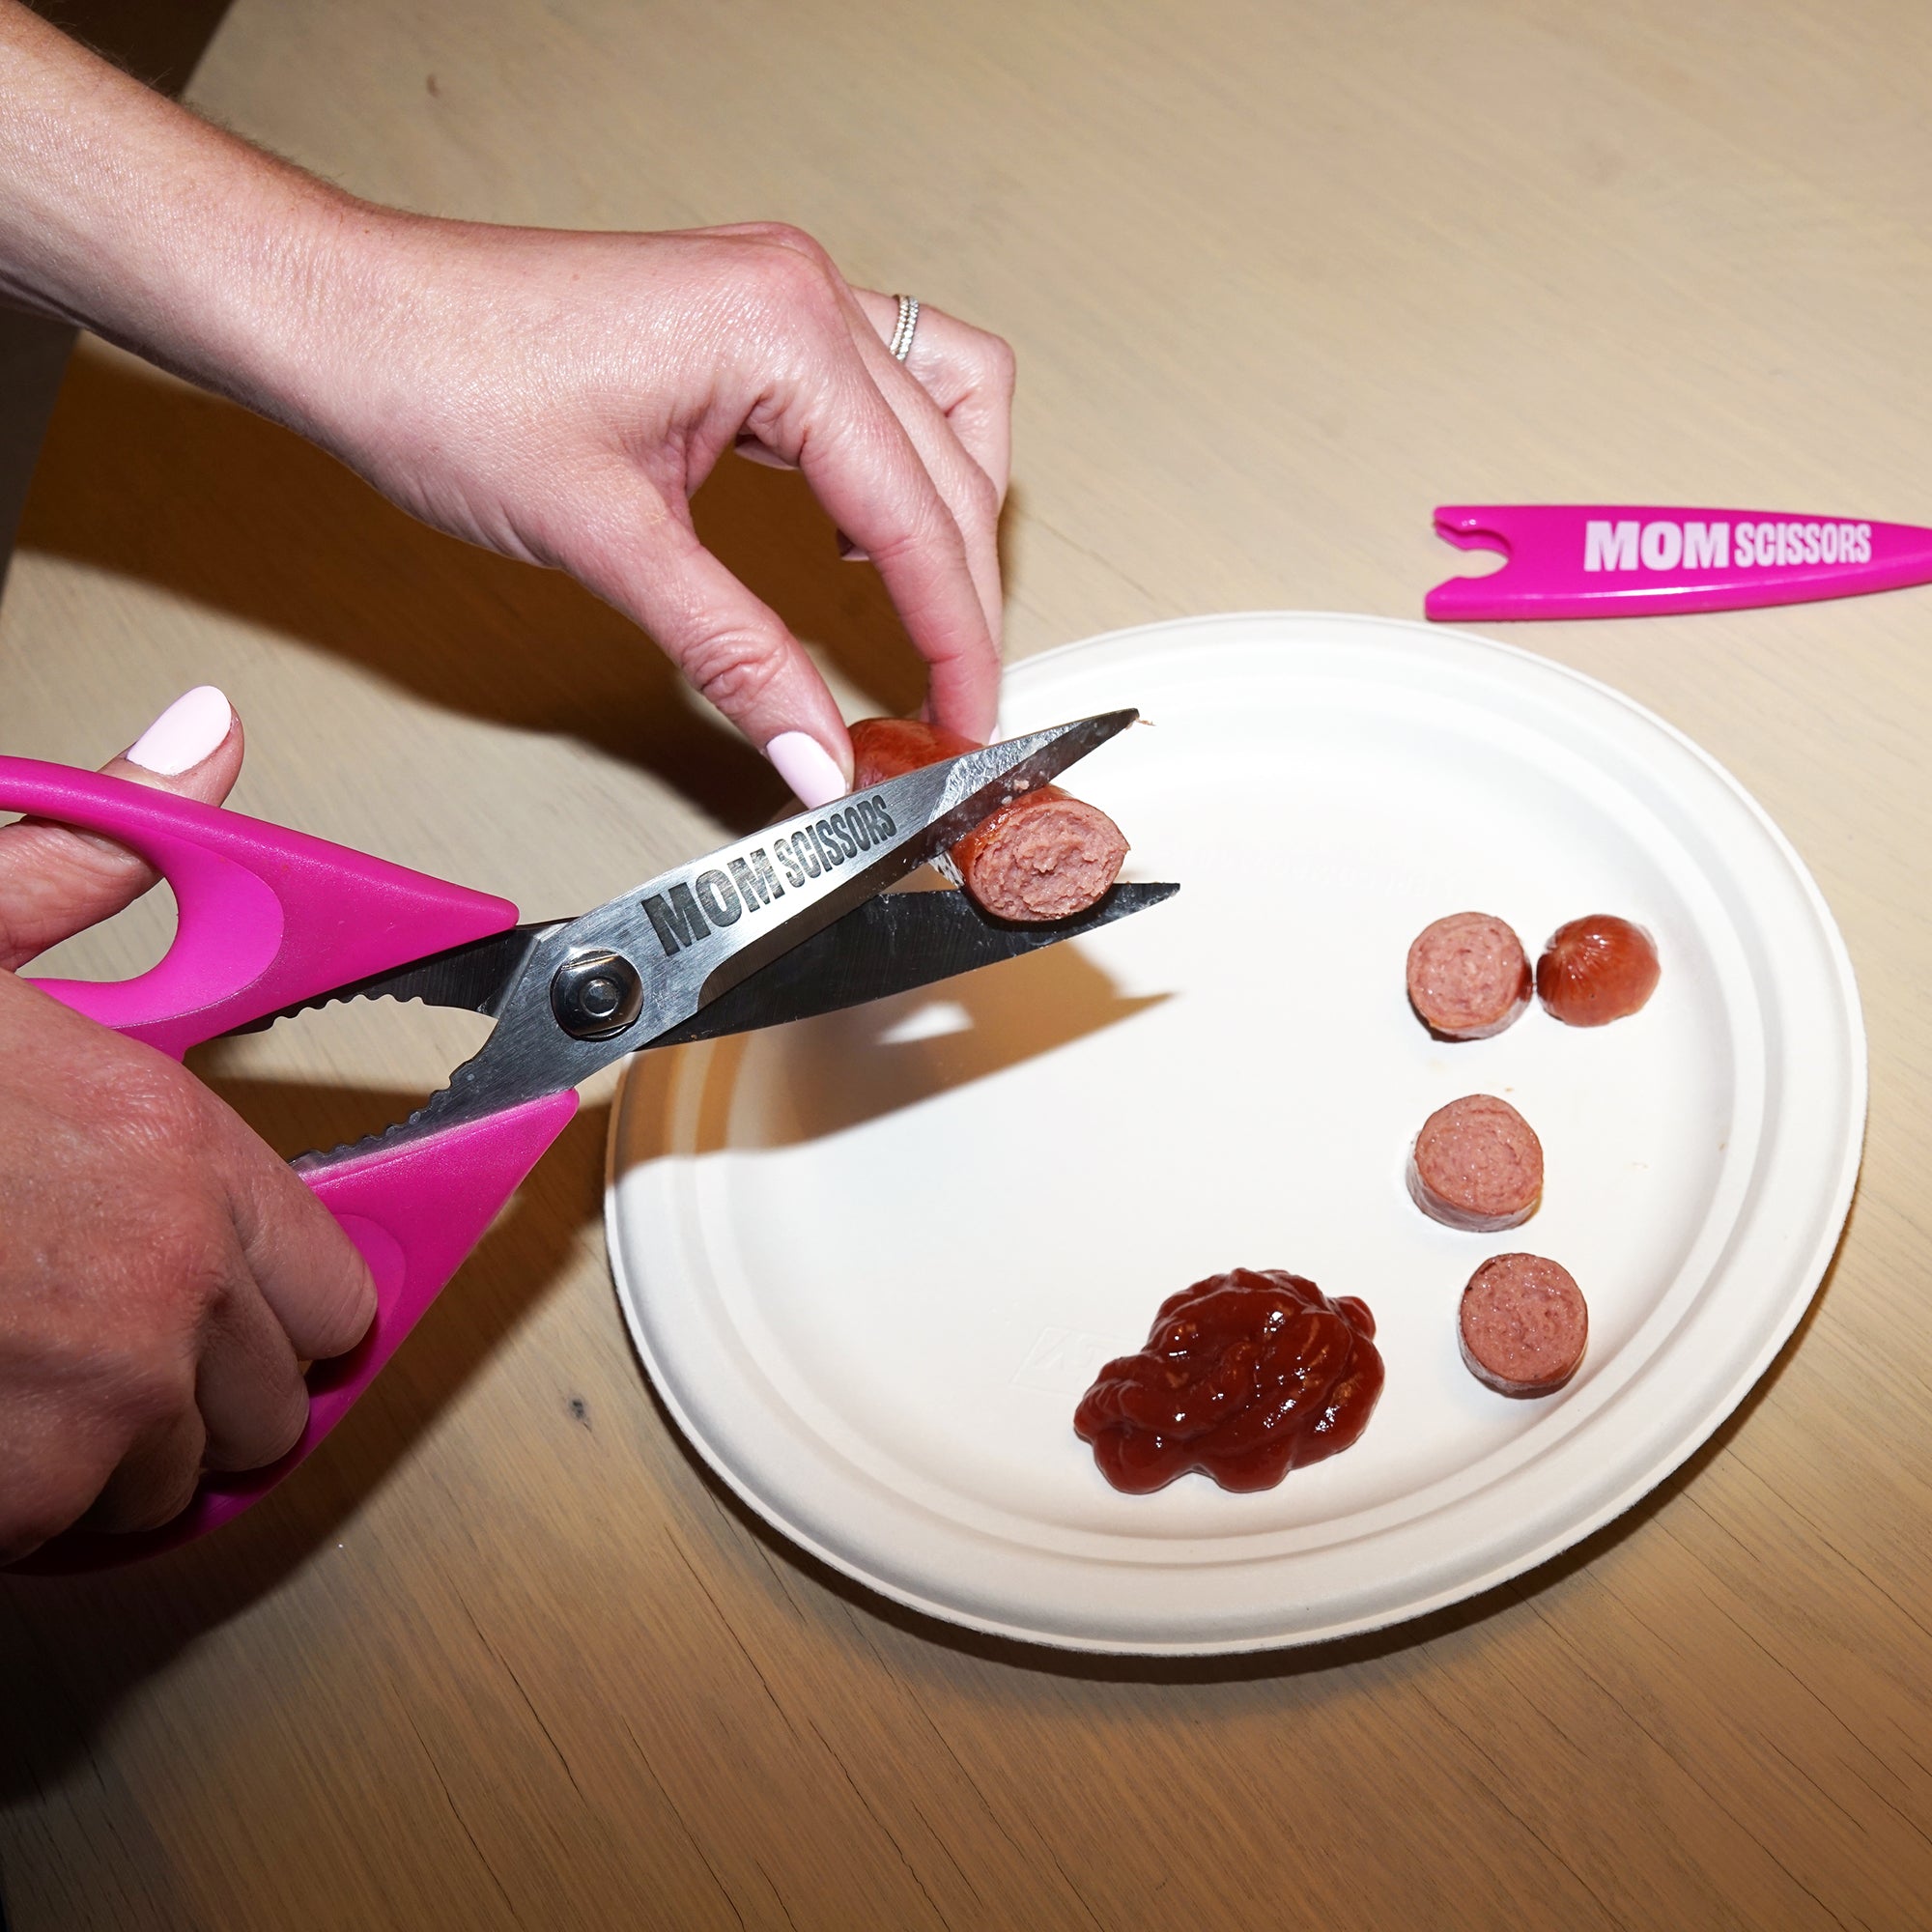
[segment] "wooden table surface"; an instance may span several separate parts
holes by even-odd
[[[612,1300],[599,1220],[608,1082],[368,1399],[286,1492],[213,1542],[125,1575],[0,1584],[0,1873],[17,1929],[567,1927],[1912,1926],[1932,1917],[1926,1144],[1932,590],[1779,611],[1506,634],[1624,689],[1712,750],[1771,810],[1817,874],[1857,961],[1871,1038],[1872,1109],[1861,1188],[1839,1257],[1801,1331],[1737,1415],[1650,1499],[1558,1561],[1447,1613],[1317,1651],[1178,1665],[1067,1657],[963,1634],[874,1600],[770,1535],[705,1475],[647,1392]],[[811,228],[858,281],[913,292],[1007,333],[1022,368],[1009,550],[1012,656],[1139,620],[1238,607],[1328,608],[1411,616],[1450,560],[1428,527],[1438,500],[1709,501],[1932,522],[1932,124],[1924,105],[1932,14],[1913,1],[1214,0],[901,7],[809,0],[236,0],[188,90],[201,108],[370,196],[500,221],[653,228],[770,214]],[[243,807],[548,908],[588,905],[774,806],[763,768],[685,699],[642,639],[571,584],[429,535],[296,439],[87,343],[61,390],[0,611],[0,741],[7,751],[96,762],[190,682],[219,681],[249,724]],[[845,566],[796,480],[728,462],[699,500],[706,536],[822,653],[855,710],[910,706],[921,683],[871,572]],[[360,1009],[199,1056],[197,1066],[286,1152],[393,1117],[475,1038],[468,1019]],[[95,960],[153,956],[166,927],[152,914],[96,938]]]

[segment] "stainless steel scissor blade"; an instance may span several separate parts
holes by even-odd
[[[815,1016],[904,993],[1091,933],[1172,897],[1179,889],[1175,883],[1118,883],[1089,910],[1059,921],[1023,924],[998,920],[984,913],[960,890],[892,893],[863,903],[698,1009],[690,1019],[648,1042],[652,1048],[719,1037]]]
[[[573,921],[508,933],[339,991],[347,995],[435,999],[493,1013],[497,1024],[486,1043],[420,1111],[372,1140],[302,1159],[305,1171],[355,1156],[377,1142],[389,1148],[578,1084],[604,1066],[687,1024],[700,1009],[944,850],[1003,805],[1054,777],[1137,719],[1126,708],[1035,732],[941,761],[770,827],[669,871]]]

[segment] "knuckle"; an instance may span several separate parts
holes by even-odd
[[[264,1466],[277,1461],[297,1444],[306,1429],[310,1412],[310,1405],[306,1386],[298,1380],[278,1428],[266,1432],[261,1448],[259,1466]]]
[[[150,1251],[151,1278],[170,1324],[191,1329],[224,1306],[234,1291],[234,1273],[229,1264],[233,1229],[224,1219],[218,1225],[215,1210],[200,1204],[184,1203],[157,1209],[153,1220]]]
[[[1001,507],[1001,496],[992,479],[975,464],[971,468],[965,486],[969,500],[968,507],[973,519],[981,526],[996,526]]]
[[[798,231],[790,231],[798,240],[776,241],[765,249],[760,270],[767,299],[781,310],[794,324],[800,314],[818,324],[838,314],[838,274],[825,251]]]
[[[171,1349],[124,1350],[112,1365],[109,1398],[113,1410],[125,1433],[138,1435],[176,1422],[194,1403],[194,1380],[192,1363]]]
[[[373,1279],[365,1265],[353,1265],[342,1268],[338,1279],[313,1291],[305,1314],[303,1336],[305,1344],[314,1348],[318,1359],[328,1359],[349,1351],[360,1342],[374,1319],[378,1305]]]
[[[1003,336],[982,332],[980,344],[980,358],[983,368],[986,386],[1002,397],[1009,397],[1015,387],[1017,369],[1016,355],[1011,346]]]
[[[87,1488],[71,1476],[64,1478],[47,1471],[30,1472],[20,1481],[11,1482],[0,1507],[0,1566],[22,1560],[81,1519],[99,1484]]]
[[[683,668],[691,683],[704,698],[728,716],[735,716],[757,701],[774,684],[781,668],[781,653],[765,639],[741,633],[721,633],[704,639],[684,654]]]
[[[366,1264],[361,1264],[358,1257],[358,1264],[351,1272],[345,1286],[340,1316],[340,1346],[337,1352],[344,1352],[359,1344],[375,1321],[379,1307],[379,1297],[373,1274]]]
[[[895,528],[871,546],[875,561],[885,564],[927,558],[944,565],[964,564],[963,534],[955,518],[936,488],[923,488],[906,508]]]
[[[123,1132],[147,1149],[172,1151],[190,1149],[200,1155],[207,1142],[209,1108],[204,1089],[171,1062],[157,1054],[116,1067],[116,1107]]]
[[[125,1439],[175,1423],[194,1407],[196,1378],[206,1340],[236,1290],[226,1270],[201,1253],[162,1247],[151,1260],[152,1274],[125,1298],[106,1333],[97,1331],[85,1341],[85,1358],[77,1357],[80,1345],[70,1343],[71,1378],[89,1392],[85,1399],[97,1421]]]
[[[142,1505],[130,1508],[124,1512],[120,1527],[128,1531],[140,1531],[159,1528],[183,1513],[192,1501],[200,1479],[199,1459],[185,1463],[175,1471],[173,1482]]]
[[[218,1432],[210,1427],[205,1436],[201,1462],[208,1469],[228,1472],[259,1468],[276,1462],[299,1441],[309,1417],[309,1392],[290,1363],[285,1383],[277,1387],[277,1378],[267,1378],[258,1393],[260,1398],[244,1428]]]
[[[749,233],[760,244],[805,257],[820,267],[829,266],[829,255],[822,245],[808,232],[794,224],[779,220],[752,223]]]
[[[82,1520],[85,1527],[120,1535],[158,1529],[183,1512],[192,1500],[200,1477],[199,1459],[182,1463],[169,1472],[165,1486],[147,1485],[140,1493],[131,1495],[117,1492],[119,1485],[112,1484]]]
[[[10,970],[29,964],[41,950],[7,902],[0,902],[0,970]],[[0,1547],[0,1555],[4,1555],[4,1547]]]

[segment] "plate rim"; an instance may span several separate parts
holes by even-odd
[[[1732,1382],[1624,1488],[1542,1541],[1501,1562],[1388,1609],[1339,1619],[1320,1629],[1172,1639],[1092,1636],[995,1618],[913,1590],[864,1566],[793,1520],[751,1486],[696,1426],[645,1342],[619,1223],[622,1145],[639,1079],[635,1054],[623,1065],[607,1133],[603,1220],[613,1287],[632,1348],[654,1391],[704,1464],[761,1520],[836,1572],[898,1605],[948,1625],[1012,1641],[1076,1654],[1162,1658],[1233,1656],[1309,1647],[1388,1630],[1486,1594],[1580,1544],[1667,1481],[1731,1418],[1763,1378],[1809,1312],[1841,1245],[1861,1165],[1869,1117],[1869,1046],[1855,969],[1841,930],[1810,868],[1765,807],[1715,754],[1637,699],[1600,678],[1520,645],[1460,627],[1366,612],[1254,609],[1166,618],[1072,640],[1019,660],[1009,671],[1167,634],[1263,623],[1359,627],[1475,647],[1478,652],[1526,663],[1605,697],[1687,752],[1740,804],[1774,846],[1809,906],[1843,1006],[1846,1027],[1848,1128],[1817,1238],[1796,1274],[1809,1286],[1790,1300]]]

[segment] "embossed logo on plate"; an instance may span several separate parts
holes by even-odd
[[[1012,1385],[1057,1395],[1082,1396],[1106,1361],[1134,1352],[1138,1345],[1113,1335],[1051,1325],[1043,1328],[1011,1379]]]

